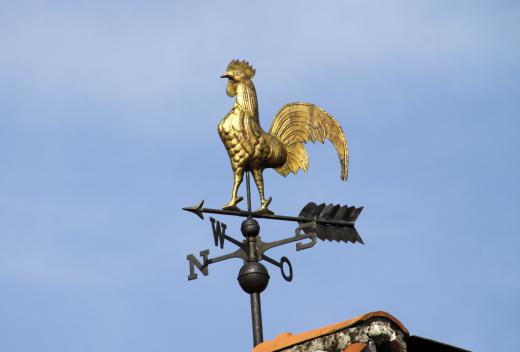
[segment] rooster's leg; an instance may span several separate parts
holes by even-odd
[[[225,210],[239,210],[239,208],[235,205],[244,199],[242,198],[244,197],[237,197],[237,195],[238,189],[243,179],[244,168],[236,168],[234,171],[234,181],[232,193],[232,197],[229,203],[222,208]]]
[[[254,180],[257,186],[261,201],[261,207],[256,211],[258,212],[268,214],[274,214],[273,212],[268,209],[268,204],[269,205],[272,199],[270,196],[267,200],[265,199],[264,190],[263,176],[262,174],[263,170],[261,169],[255,169],[253,170],[252,171]]]

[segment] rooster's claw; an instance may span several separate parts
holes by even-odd
[[[263,201],[261,207],[255,212],[257,213],[264,214],[268,214],[272,215],[275,213],[268,209],[268,207],[272,200],[272,197],[267,198],[269,199]]]
[[[226,205],[221,209],[225,210],[240,211],[242,210],[235,205],[243,200],[243,197],[240,196],[235,199],[233,199]]]

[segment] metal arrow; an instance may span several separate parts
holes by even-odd
[[[334,225],[348,227],[354,227],[356,221],[335,220],[331,220],[307,217],[299,216],[291,216],[271,214],[266,214],[241,210],[227,210],[207,208],[203,208],[204,200],[195,205],[190,207],[184,207],[183,210],[190,212],[196,215],[201,219],[204,219],[203,213],[226,215],[253,218],[261,218],[284,221],[305,222],[310,222],[314,221],[317,223],[327,225]]]

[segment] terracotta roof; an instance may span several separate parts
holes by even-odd
[[[363,343],[355,343],[346,347],[343,351],[344,352],[363,352],[368,346],[367,344]]]
[[[313,330],[298,334],[286,333],[278,335],[275,339],[264,342],[256,346],[253,350],[253,352],[271,352],[278,351],[282,349],[314,339],[321,336],[328,335],[352,326],[360,322],[373,318],[385,318],[395,323],[407,336],[409,333],[402,323],[390,314],[382,311],[378,311],[365,314],[352,319],[337,323]],[[347,348],[345,351],[351,352],[359,350],[351,350]],[[356,346],[360,344],[352,344]]]

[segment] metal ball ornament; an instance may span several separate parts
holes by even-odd
[[[254,237],[258,236],[260,229],[259,222],[254,219],[251,218],[243,221],[241,227],[241,231],[244,237]]]
[[[255,293],[260,293],[264,291],[268,284],[270,277],[267,270],[264,265],[258,262],[253,261],[247,263],[243,265],[239,272],[237,279],[241,287],[245,292],[250,294]]]

